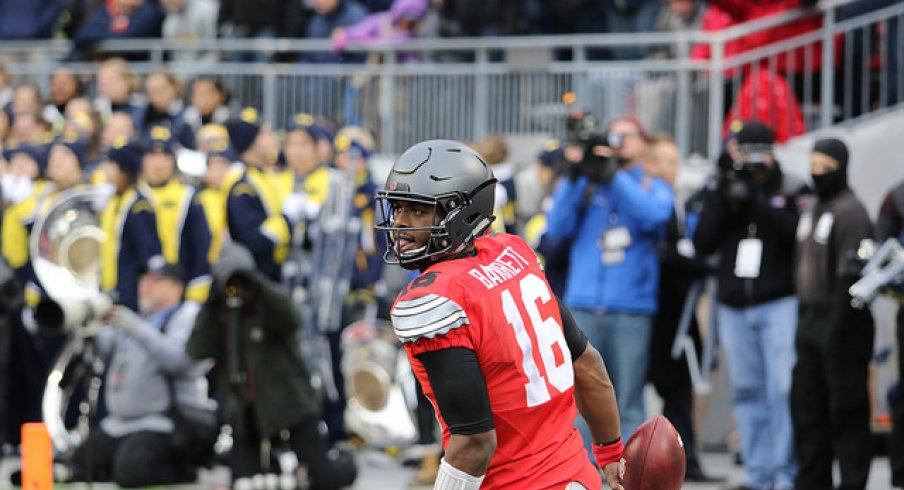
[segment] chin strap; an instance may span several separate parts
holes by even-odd
[[[434,486],[434,490],[478,490],[483,482],[485,475],[479,477],[473,476],[454,467],[447,463],[444,457],[441,461],[439,471]]]

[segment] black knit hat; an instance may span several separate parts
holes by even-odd
[[[739,146],[750,145],[773,145],[775,142],[775,133],[770,127],[758,121],[747,121],[738,123],[732,123],[732,134]]]
[[[822,153],[836,160],[839,166],[839,170],[843,171],[846,170],[849,158],[849,155],[847,147],[841,140],[834,138],[825,138],[816,141],[812,151],[814,153]]]
[[[248,107],[242,110],[239,117],[232,118],[226,121],[224,125],[229,133],[229,139],[235,152],[240,155],[250,148],[261,129],[261,123],[256,109]]]
[[[144,148],[136,142],[121,138],[114,142],[113,146],[107,153],[107,158],[118,165],[122,171],[133,176],[137,176],[141,171],[144,152]]]

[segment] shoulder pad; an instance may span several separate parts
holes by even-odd
[[[142,198],[136,201],[133,205],[131,211],[132,214],[137,214],[143,212],[148,212],[153,213],[153,207],[147,199]]]
[[[413,342],[423,337],[430,338],[445,334],[454,329],[470,323],[466,313],[459,304],[448,298],[434,294],[428,294],[424,296],[398,301],[393,308],[391,314],[392,323],[396,334],[402,342]]]
[[[233,196],[238,197],[244,195],[256,196],[257,194],[253,186],[248,183],[244,182],[240,182],[233,187],[232,194]]]

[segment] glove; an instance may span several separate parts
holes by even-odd
[[[128,308],[120,305],[113,306],[110,316],[110,322],[113,327],[131,336],[141,329],[146,322],[134,312]]]
[[[282,213],[287,217],[290,222],[294,224],[298,222],[306,216],[307,202],[306,194],[298,192],[289,195],[285,199],[282,206]]]
[[[1,184],[2,188],[3,199],[8,202],[14,204],[18,203],[26,199],[32,194],[34,185],[31,179],[26,176],[17,176],[6,174],[2,178]]]
[[[105,183],[95,185],[93,189],[91,206],[95,212],[100,213],[106,206],[108,201],[112,197],[116,190],[115,186],[113,184]]]
[[[333,51],[337,53],[344,51],[348,43],[348,36],[346,30],[342,28],[336,28],[332,33],[331,37],[332,43]]]

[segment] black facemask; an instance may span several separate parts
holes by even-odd
[[[824,201],[832,198],[845,189],[847,186],[846,176],[844,172],[840,170],[826,173],[819,175],[811,175],[814,183],[815,192],[819,199]]]

